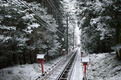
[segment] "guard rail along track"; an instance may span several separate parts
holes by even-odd
[[[78,49],[77,49],[75,50],[69,54],[67,55],[60,61],[59,61],[58,65],[57,63],[56,66],[53,66],[53,69],[49,69],[50,71],[46,73],[46,75],[45,76],[40,78],[40,77],[35,80],[69,80],[70,75],[71,77],[71,72],[73,68],[72,67],[74,60],[76,54]]]

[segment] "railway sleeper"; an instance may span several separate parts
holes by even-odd
[[[63,74],[61,78],[67,78],[68,76],[68,74]]]
[[[68,70],[72,67],[68,67],[64,70]]]
[[[66,74],[70,71],[66,70],[65,69],[64,74]]]
[[[67,80],[67,79],[69,76],[70,71],[72,67],[74,61],[73,61],[75,57],[77,50],[74,55],[73,54],[73,58],[72,56],[70,60],[63,71],[60,75],[61,76],[56,79],[57,80]],[[70,57],[69,55],[68,58]]]
[[[67,68],[69,68],[73,65],[71,63],[70,66],[69,64]]]
[[[62,79],[58,79],[61,80],[67,80],[67,78],[60,78]]]

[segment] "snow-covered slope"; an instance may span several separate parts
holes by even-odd
[[[90,61],[87,71],[87,78],[90,80],[121,80],[121,61],[118,61],[116,58],[115,53],[110,53],[112,54],[106,53],[102,53],[104,54],[99,53],[101,54],[93,54],[89,55],[90,59]]]
[[[90,59],[89,66],[87,68],[87,76],[88,80],[121,80],[121,61],[117,60],[115,56],[115,53],[110,53],[112,54],[106,53],[102,53],[98,54],[91,54],[88,56]],[[41,65],[39,64],[28,64],[24,65],[20,65],[12,67],[5,68],[0,70],[0,80],[36,80],[38,77],[39,75],[41,78],[42,73],[41,75]],[[62,59],[62,57],[61,57],[59,58],[58,58],[52,61],[51,61],[45,63],[44,61],[44,69],[46,72],[49,68]]]
[[[39,63],[35,63],[37,64],[32,64],[20,65],[12,67],[4,68],[5,69],[0,69],[0,80],[35,80],[39,77],[43,77],[40,75],[42,75],[41,68],[41,64]],[[56,62],[58,62],[64,57],[60,57],[51,61],[45,62],[43,64],[45,73],[46,72],[47,72],[49,68],[50,68],[54,65],[58,63]]]

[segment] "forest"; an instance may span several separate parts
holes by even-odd
[[[56,15],[55,13],[55,9],[53,9],[52,5],[52,2],[50,5],[46,3],[45,4],[45,0],[41,2],[42,1],[37,2],[36,0],[35,1],[29,0],[25,1],[19,0],[5,0],[7,1],[2,0],[1,2],[0,0],[0,45],[3,45],[1,46],[0,47],[0,68],[1,68],[18,64],[35,63],[37,62],[36,55],[37,54],[46,54],[45,58],[46,58],[47,61],[55,58],[62,55],[62,49],[65,48],[66,48],[66,34],[67,36],[66,31],[67,30],[65,26],[65,19],[61,18],[62,13],[60,13],[59,13],[60,11],[56,10]],[[69,28],[69,32],[70,31],[68,36],[70,42],[68,44],[70,47],[71,49],[73,45],[74,44],[70,43],[73,39],[73,28]],[[57,4],[55,6],[59,8],[60,3],[59,1],[55,1],[53,4]],[[62,12],[63,12],[62,10],[61,11]]]
[[[37,54],[46,54],[45,58],[48,61],[57,57],[62,56],[62,49],[66,49],[66,52],[68,52],[68,49],[74,48],[74,46],[77,46],[76,41],[76,36],[74,40],[75,33],[74,35],[74,31],[76,23],[81,31],[80,39],[81,43],[80,44],[83,50],[88,53],[90,54],[95,53],[100,53],[107,52],[111,53],[113,51],[117,52],[116,53],[117,59],[121,59],[121,0],[69,0],[75,5],[73,13],[69,12],[69,8],[72,8],[64,1],[66,0],[1,0],[0,3],[0,57],[0,68],[2,68],[19,64],[24,64],[28,63],[32,64],[37,62],[36,55]],[[75,19],[77,20],[72,20]]]

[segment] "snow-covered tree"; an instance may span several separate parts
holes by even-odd
[[[79,6],[80,5],[78,10],[77,11],[78,14],[77,17],[80,17],[79,23],[80,27],[81,30],[82,28],[82,33],[81,38],[82,36],[81,40],[83,49],[87,50],[86,51],[91,53],[92,52],[97,52],[95,53],[104,52],[108,52],[106,51],[110,52],[111,51],[110,48],[115,45],[115,44],[116,36],[115,38],[116,31],[114,27],[115,24],[117,24],[117,20],[115,17],[115,22],[114,20],[113,22],[114,18],[112,18],[117,16],[113,14],[115,14],[118,12],[115,12],[120,10],[119,8],[120,1],[118,1],[119,5],[118,3],[116,6],[118,7],[113,8],[110,8],[115,5],[115,1],[116,3],[117,1],[107,0],[109,1],[103,0],[89,0],[84,2],[82,1],[78,1]],[[113,29],[112,27],[113,25]]]
[[[14,63],[15,64],[21,63],[19,64],[27,63],[31,63],[36,62],[36,54],[41,54],[39,53],[46,54],[47,54],[47,49],[50,50],[49,54],[47,55],[53,55],[51,54],[58,55],[56,50],[60,48],[61,46],[59,42],[57,41],[58,37],[56,34],[58,25],[57,25],[55,20],[52,15],[48,15],[46,9],[42,8],[40,4],[35,2],[29,3],[28,3],[25,1],[18,0],[20,1],[14,0],[16,1],[0,1],[0,38],[0,42],[1,46],[2,44],[4,45],[0,47],[1,58],[0,56],[1,61],[0,63],[3,67],[7,66],[8,60],[11,65]],[[7,56],[11,56],[10,58]],[[5,64],[2,64],[3,63]]]

